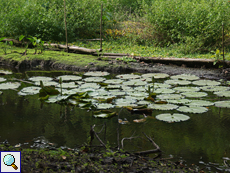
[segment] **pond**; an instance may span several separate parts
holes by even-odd
[[[169,158],[173,160],[185,160],[187,165],[196,164],[202,167],[207,166],[213,169],[213,167],[222,168],[225,159],[230,158],[230,105],[229,101],[221,102],[229,99],[230,95],[229,81],[201,79],[197,76],[188,74],[177,75],[171,76],[167,74],[160,73],[140,74],[110,74],[106,72],[93,72],[81,73],[66,71],[29,71],[12,73],[7,70],[0,69],[0,116],[0,143],[6,140],[12,145],[22,145],[22,147],[31,147],[51,145],[74,148],[80,147],[89,140],[91,126],[96,124],[95,130],[99,132],[103,125],[106,124],[106,130],[98,135],[111,146],[117,146],[117,132],[119,132],[119,137],[120,141],[126,137],[142,137],[124,141],[124,149],[131,152],[152,149],[154,148],[148,141],[144,139],[143,132],[152,137],[159,146],[163,152],[162,158]],[[40,81],[43,80],[43,90],[48,93],[46,86],[51,85],[55,85],[61,96],[50,96],[38,94],[41,88]],[[94,140],[93,145],[101,144],[98,141]],[[127,108],[121,108],[124,106],[130,106]],[[103,110],[111,111],[105,113]]]

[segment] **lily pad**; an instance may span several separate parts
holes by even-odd
[[[204,107],[192,106],[188,107],[186,106],[182,106],[177,109],[177,110],[181,112],[190,113],[198,113],[196,114],[200,113],[204,113],[208,111],[208,109]]]
[[[31,87],[27,87],[23,88],[20,92],[17,93],[22,96],[28,95],[31,95],[38,94],[41,88],[40,87],[36,87],[32,86]]]
[[[225,100],[227,101],[219,101],[215,102],[215,106],[217,107],[226,108],[230,108],[230,100]]]
[[[146,73],[148,74],[143,74],[142,77],[145,78],[150,78],[154,77],[156,79],[161,79],[169,77],[169,75],[164,73]]]
[[[73,82],[65,83],[63,82],[62,84],[58,84],[56,87],[62,88],[60,87],[65,88],[76,88],[79,86],[77,85]]]
[[[178,99],[176,100],[167,100],[168,103],[177,104],[186,104],[192,101],[188,99]]]
[[[144,97],[148,96],[148,93],[144,92],[139,92],[135,91],[137,92],[127,92],[128,95],[136,97]]]
[[[21,84],[22,83],[16,82],[9,82],[5,83],[1,83],[0,85],[0,88],[1,90],[14,89],[18,88]]]
[[[156,116],[156,119],[163,121],[170,122],[168,123],[175,122],[185,121],[189,119],[190,119],[190,117],[186,115],[177,113],[172,114],[168,113],[164,113],[166,114],[161,114]]]
[[[99,89],[100,87],[101,86],[95,83],[84,83],[86,84],[82,84],[79,88],[80,89],[90,88]]]
[[[159,110],[171,110],[176,109],[179,107],[177,105],[171,104],[150,104],[149,103],[148,108]]]
[[[221,91],[217,92],[214,92],[214,94],[218,95],[216,96],[225,97],[230,97],[230,91]]]
[[[56,96],[49,96],[48,100],[45,101],[48,103],[54,103],[60,101],[66,100],[69,96],[67,95],[61,95],[63,96],[59,95],[54,95]]]
[[[131,74],[120,74],[122,75],[117,75],[116,78],[123,79],[136,79],[141,77],[142,76]]]
[[[147,82],[141,80],[135,79],[133,80],[131,80],[123,82],[123,85],[134,86],[142,86],[147,84]]]
[[[145,92],[146,90],[147,89],[143,86],[138,86],[140,87],[135,87],[134,90],[141,92]]]
[[[62,78],[62,81],[75,81],[83,79],[82,78],[82,77],[74,75],[61,75],[63,76],[58,76],[57,79],[60,80],[58,79]]]
[[[0,70],[0,75],[5,75],[12,74],[12,72],[3,70]]]
[[[95,105],[97,106],[97,109],[107,109],[114,108],[114,105],[106,103],[103,103]]]
[[[121,89],[121,85],[108,85],[107,87],[106,85],[106,89]]]
[[[33,82],[37,82],[44,81],[42,82],[46,81],[50,81],[54,79],[50,77],[39,76],[35,76],[30,78],[27,80],[35,81]]]
[[[6,79],[1,77],[0,78],[0,82],[2,82],[6,81]]]
[[[201,79],[198,77],[199,76],[188,74],[180,74],[182,75],[177,75],[171,76],[171,79],[177,79],[188,80],[192,80],[190,81],[195,80]]]
[[[224,86],[204,86],[199,88],[203,89],[202,90],[211,92],[224,91],[229,90],[230,88],[230,87]]]
[[[43,81],[43,85],[46,86],[55,86],[59,84],[58,82],[52,81]],[[36,80],[35,85],[40,86],[40,81],[37,81]]]
[[[184,98],[184,96],[180,94],[160,94],[162,95],[157,95],[157,99],[158,98],[162,100],[176,100]]]
[[[92,72],[87,72],[83,75],[88,76],[106,76],[110,74],[111,73],[106,72],[94,71]]]
[[[108,118],[116,114],[117,113],[111,114],[113,113],[108,114],[106,113],[102,113],[100,114],[96,114],[98,115],[94,114],[95,119],[96,118]]]
[[[214,103],[209,101],[203,100],[191,100],[191,102],[185,105],[190,106],[210,106],[214,105]]]
[[[184,93],[180,93],[183,95],[187,97],[192,97],[193,98],[200,97],[204,97],[208,95],[207,93],[203,92],[186,92]]]
[[[104,83],[113,84],[120,84],[124,81],[120,79],[110,79],[105,81],[104,82]]]
[[[174,88],[173,89],[180,92],[196,92],[200,90],[200,88],[196,87],[176,87]]]
[[[104,77],[87,77],[89,78],[84,78],[83,81],[88,82],[102,82],[107,79],[103,78]]]
[[[117,91],[113,90],[112,90],[109,92],[113,95],[117,96],[121,96],[126,95],[126,92],[118,90]]]
[[[203,86],[207,85],[211,86],[220,85],[221,83],[216,81],[210,80],[196,80],[198,81],[193,81],[193,84],[196,85]]]
[[[173,89],[161,88],[159,88],[153,91],[156,93],[159,94],[171,94],[175,92]]]
[[[177,85],[187,85],[191,84],[191,82],[186,80],[166,80],[165,82],[166,84]]]
[[[139,105],[147,105],[152,104],[148,101],[142,100],[137,103]]]

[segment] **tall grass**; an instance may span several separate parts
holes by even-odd
[[[68,38],[70,42],[84,38],[98,38],[100,25],[100,6],[103,2],[103,21],[104,35],[105,39],[114,40],[127,43],[127,45],[141,45],[169,47],[170,46],[176,48],[185,54],[197,52],[207,52],[221,47],[222,25],[224,21],[225,29],[225,35],[229,42],[228,47],[230,47],[230,36],[227,34],[230,33],[230,2],[226,0],[191,0],[187,1],[181,0],[97,0],[90,1],[86,0],[66,0],[67,12],[67,20]],[[12,37],[17,38],[21,35],[34,36],[46,41],[65,41],[64,15],[63,0],[8,0],[6,1],[0,1],[0,36]]]

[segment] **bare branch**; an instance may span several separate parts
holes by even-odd
[[[94,130],[94,127],[97,125],[93,124],[95,125],[91,126],[91,130],[99,141],[102,145],[102,146],[106,148],[106,146],[103,142],[99,137],[97,134]]]

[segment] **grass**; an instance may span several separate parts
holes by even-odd
[[[135,56],[148,57],[159,57],[163,58],[168,57],[182,58],[211,59],[215,59],[215,53],[209,52],[211,53],[201,54],[197,53],[191,54],[184,54],[179,51],[175,45],[173,45],[169,47],[161,47],[147,46],[143,46],[135,44],[130,43],[129,45],[126,43],[121,42],[123,41],[103,41],[102,48],[103,48],[103,52],[110,53],[127,53],[132,54],[132,52]],[[99,42],[95,42],[91,41],[93,42],[75,42],[71,44],[87,48],[94,49],[98,48],[100,43]],[[226,52],[225,53],[225,58],[226,60],[230,60],[230,52],[228,51]],[[219,58],[222,59],[222,56]]]
[[[26,50],[23,48],[15,47],[11,47],[13,48],[7,50],[7,54],[5,56],[3,51],[0,46],[0,57],[1,57],[6,60],[13,61],[18,61],[20,62],[24,60],[29,60],[27,61],[34,60],[50,60],[55,62],[56,63],[60,63],[68,65],[72,65],[77,66],[84,67],[89,65],[89,63],[94,63],[96,67],[97,66],[104,66],[108,65],[108,62],[106,61],[102,61],[98,60],[98,57],[90,55],[77,54],[71,53],[67,53],[63,51],[55,51],[47,50],[45,51],[41,54],[34,54],[35,50],[33,49],[28,49],[27,51],[27,55],[22,55],[22,53]]]

